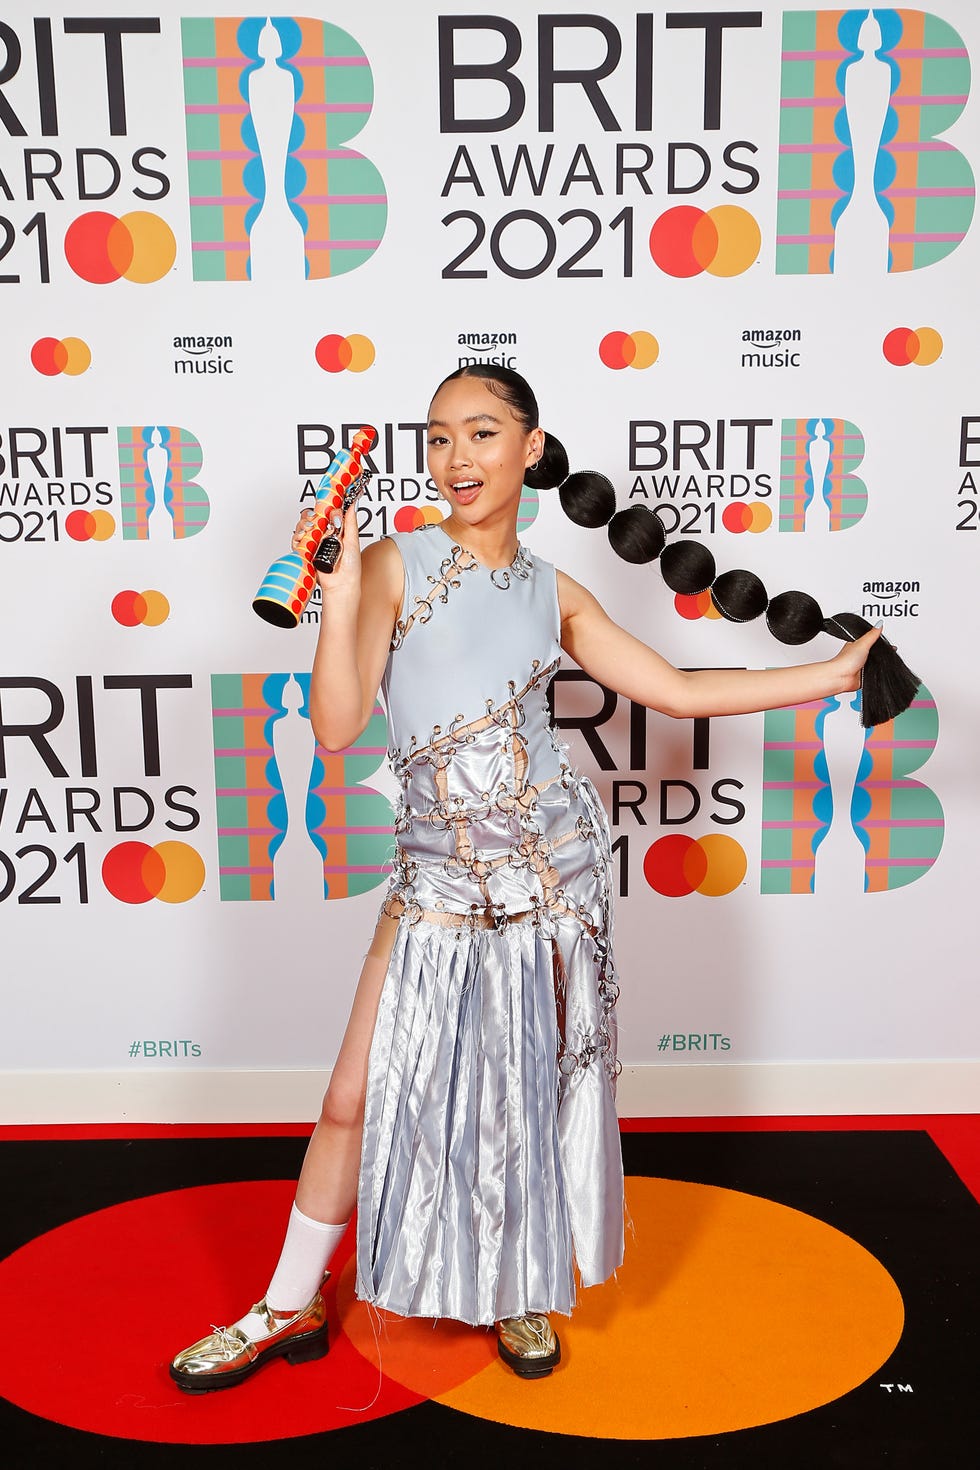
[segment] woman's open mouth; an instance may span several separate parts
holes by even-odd
[[[456,501],[462,505],[468,505],[477,497],[483,485],[482,481],[467,478],[451,483],[450,488]]]

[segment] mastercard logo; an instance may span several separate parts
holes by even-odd
[[[155,898],[168,903],[183,903],[196,896],[203,886],[206,874],[203,861],[198,852],[187,844],[177,841],[165,841],[152,846],[135,840],[115,845],[105,856],[102,866],[102,878],[107,891],[120,901],[131,904],[141,904]]]
[[[906,327],[898,327],[887,333],[882,345],[883,354],[886,360],[893,365],[902,367],[912,364],[927,366],[936,362],[942,353],[944,344],[941,334],[933,328],[923,327],[914,330]]]
[[[604,336],[599,345],[599,357],[605,366],[616,371],[629,367],[639,370],[649,368],[657,361],[660,351],[659,341],[651,334],[644,331],[631,332],[613,331]]]
[[[141,625],[153,627],[161,625],[170,614],[170,604],[165,595],[158,591],[150,589],[141,592],[126,590],[117,594],[111,604],[112,617],[122,626],[133,627]]]
[[[47,376],[55,376],[63,373],[72,376],[83,374],[91,364],[91,350],[83,340],[75,337],[60,339],[46,337],[35,342],[31,350],[31,363],[38,372]]]
[[[676,594],[674,600],[675,609],[680,616],[688,620],[696,620],[702,617],[713,619],[720,619],[722,615],[716,607],[711,596],[710,590],[706,590],[694,595]]]
[[[731,892],[743,882],[747,869],[747,858],[740,844],[733,838],[724,834],[712,834],[696,839],[684,834],[674,834],[657,839],[647,851],[643,865],[644,876],[652,889],[663,896],[678,897],[697,892],[705,896],[722,896]]]
[[[436,505],[427,505],[423,507],[411,506],[406,505],[399,508],[394,515],[393,522],[396,531],[413,531],[425,525],[439,524],[445,518],[443,509]]]
[[[346,337],[332,334],[323,337],[316,343],[315,356],[318,365],[325,371],[331,373],[346,371],[358,373],[370,368],[374,362],[376,354],[374,344],[368,337],[356,333]]]
[[[68,228],[64,242],[65,257],[72,271],[82,279],[94,284],[107,284],[122,278],[140,284],[157,282],[170,271],[176,258],[176,240],[167,222],[151,212],[135,211],[118,218],[106,212],[94,211],[78,217]]]
[[[757,261],[762,241],[760,228],[754,217],[739,206],[723,205],[704,211],[692,205],[681,205],[667,210],[654,222],[649,239],[649,250],[654,263],[667,274],[680,278],[692,277],[704,272],[720,277],[731,277],[742,273]]]
[[[66,534],[75,541],[106,541],[114,535],[116,527],[115,519],[109,512],[102,509],[91,511],[76,508],[65,518],[64,527]]]
[[[749,533],[758,534],[768,529],[772,523],[773,515],[769,506],[759,502],[731,502],[725,509],[722,515],[722,522],[726,529],[735,534]]]

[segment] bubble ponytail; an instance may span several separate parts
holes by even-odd
[[[580,471],[569,476],[560,486],[559,497],[565,514],[576,524],[592,530],[606,525],[610,544],[621,558],[636,565],[658,560],[665,583],[674,593],[692,597],[707,591],[717,612],[728,621],[745,622],[764,615],[771,634],[787,646],[805,643],[822,631],[849,643],[871,629],[871,624],[856,613],[842,612],[826,617],[814,597],[802,591],[784,591],[770,598],[760,578],[747,569],[735,569],[717,574],[713,554],[703,543],[682,540],[667,545],[667,533],[657,512],[639,504],[617,513],[615,490],[607,477],[595,471]],[[892,719],[909,707],[921,683],[883,636],[871,646],[862,676],[861,724],[867,729]]]

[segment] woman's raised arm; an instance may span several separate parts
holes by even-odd
[[[676,718],[744,713],[782,707],[859,689],[861,670],[879,630],[873,629],[828,660],[768,670],[680,670],[610,619],[592,594],[565,574],[558,572],[558,593],[562,619],[561,646],[588,675],[627,698]]]
[[[326,750],[337,751],[350,746],[364,730],[372,714],[387,659],[394,625],[401,603],[404,581],[403,565],[395,545],[386,540],[370,545],[361,555],[355,506],[345,516],[342,554],[332,574],[318,574],[322,600],[320,627],[310,686],[310,718],[315,735]]]

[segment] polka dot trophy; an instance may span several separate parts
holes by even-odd
[[[705,544],[685,539],[668,546],[664,526],[656,512],[641,504],[617,512],[614,487],[605,476],[593,471],[580,471],[569,476],[558,489],[563,510],[574,523],[590,529],[606,525],[610,544],[623,560],[639,565],[659,559],[664,582],[675,593],[693,597],[709,590],[714,608],[727,620],[744,623],[764,614],[771,634],[786,645],[802,644],[823,631],[844,641],[854,641],[872,626],[858,614],[843,611],[827,618],[813,597],[801,591],[785,591],[771,598],[757,575],[743,568],[716,574],[714,557]],[[910,706],[921,683],[883,636],[872,645],[862,678],[861,723],[867,729],[892,719]]]
[[[339,553],[338,539],[327,534],[331,517],[346,510],[371,478],[361,462],[377,440],[375,429],[364,426],[354,436],[350,450],[337,450],[319,484],[314,509],[314,518],[304,537],[300,552],[289,552],[272,563],[251,604],[258,615],[275,626],[289,628],[297,626],[316,583],[314,563],[319,553],[329,553],[332,543],[336,546],[333,561]],[[332,569],[329,555],[322,556],[316,564],[324,570]]]

